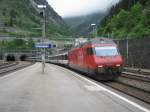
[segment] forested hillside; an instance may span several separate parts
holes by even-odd
[[[54,37],[52,38],[59,37],[63,37],[71,34],[67,26],[64,22],[62,18],[49,6],[46,0],[0,0],[0,35],[19,36],[24,36],[22,37],[29,36],[41,36],[42,32],[41,28],[42,24],[42,18],[39,13],[35,8],[38,6],[36,5],[41,3],[47,5],[46,14],[46,33],[48,37]]]
[[[96,13],[95,13],[83,16],[73,17],[68,18],[64,18],[65,21],[71,28],[76,34],[83,36],[83,35],[87,35],[92,31],[92,27],[90,26],[92,23],[99,24],[101,20],[105,17],[105,13],[103,12],[98,12]]]
[[[105,36],[109,34],[115,38],[127,38],[125,37],[132,38],[139,38],[146,37],[150,36],[150,0],[124,0],[120,1],[116,6],[114,6],[110,9],[110,13],[103,19],[101,26],[98,30],[98,34],[102,36]]]

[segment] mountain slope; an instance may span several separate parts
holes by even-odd
[[[5,33],[10,35],[31,36],[41,36],[41,24],[42,18],[39,13],[41,11],[37,9],[37,4],[45,4],[48,6],[46,10],[46,17],[47,21],[46,25],[47,29],[47,36],[52,37],[63,37],[63,35],[70,35],[70,31],[68,30],[68,26],[64,23],[63,19],[55,12],[47,2],[46,0],[0,0],[0,22],[2,27],[5,27],[5,30],[4,28],[0,30],[0,32]]]
[[[99,13],[90,14],[85,16],[81,16],[69,18],[64,18],[65,22],[70,26],[73,31],[79,35],[88,35],[88,34],[92,29],[90,25],[93,23],[98,24],[99,24],[102,19],[104,18],[105,14],[102,12],[97,12]]]
[[[150,14],[150,1],[148,0],[122,0],[121,2],[114,7],[113,6],[110,12],[104,20],[103,19],[102,27],[99,28],[99,35],[102,35],[113,34],[113,37],[116,38],[127,38],[125,37],[132,38],[136,38],[149,37],[150,35],[150,18],[149,20]]]

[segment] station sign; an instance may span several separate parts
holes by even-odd
[[[39,43],[34,45],[36,46],[34,47],[39,48],[53,48],[53,45],[51,44],[43,44]]]

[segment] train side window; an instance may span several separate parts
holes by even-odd
[[[93,55],[94,54],[93,49],[94,48],[87,48],[87,55]]]
[[[67,56],[65,54],[65,60],[67,60]]]

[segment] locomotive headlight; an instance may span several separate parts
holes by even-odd
[[[98,65],[98,69],[97,67],[98,73],[104,73],[105,71],[104,66],[102,65]]]
[[[116,64],[116,67],[120,67],[121,65],[120,64]]]
[[[103,68],[103,65],[99,65],[98,68]]]

